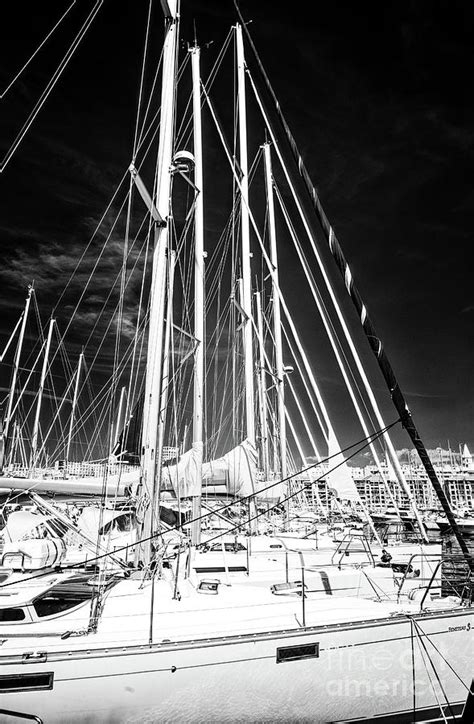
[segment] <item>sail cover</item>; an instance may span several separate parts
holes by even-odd
[[[254,444],[247,439],[241,443],[222,457],[213,461],[203,464],[202,474],[203,482],[203,490],[209,493],[221,493],[231,496],[244,497],[255,493],[255,485],[257,466],[257,452]]]
[[[202,458],[202,454],[203,446],[201,442],[194,442],[191,449],[185,452],[180,458],[177,464],[163,467],[162,472],[161,487],[162,491],[172,492],[177,497],[188,497],[200,495],[201,491],[201,483],[199,473],[199,469]]]
[[[255,447],[249,440],[245,440],[220,458],[202,464],[202,493],[217,494],[242,497],[254,494],[257,465],[257,452]],[[201,494],[201,481],[199,477],[199,454],[202,460],[202,444],[193,442],[193,447],[182,455],[177,464],[164,467],[162,473],[162,489],[182,498]]]
[[[104,486],[104,477],[73,477],[65,479],[61,478],[42,478],[0,477],[0,490],[30,490],[40,493],[59,494],[75,496],[88,495],[97,495],[122,496],[126,495],[128,490],[138,485],[139,475],[138,471],[124,472],[119,475],[108,475]]]

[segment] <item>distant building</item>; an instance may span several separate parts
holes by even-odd
[[[439,448],[429,451],[430,457],[438,477],[453,508],[461,515],[474,512],[474,461],[467,445],[463,445],[462,451],[457,453]],[[394,499],[399,509],[404,510],[409,507],[408,497],[398,483],[392,467],[384,461],[381,467],[385,483],[377,466],[373,464],[362,467],[352,467],[351,472],[361,498],[370,510],[377,511],[392,506],[391,497]],[[440,504],[426,472],[415,451],[405,450],[397,451],[404,476],[418,507],[425,510],[433,510],[440,509]],[[390,494],[386,491],[389,486]]]

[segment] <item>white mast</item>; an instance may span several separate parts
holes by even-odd
[[[266,142],[263,146],[264,153],[266,190],[267,197],[270,251],[270,258],[274,271],[272,277],[273,319],[273,331],[275,343],[275,365],[278,400],[278,414],[280,449],[281,473],[281,479],[287,478],[287,451],[284,388],[284,372],[282,344],[280,298],[279,291],[278,259],[276,237],[275,214],[274,207],[272,173],[270,145]]]
[[[47,372],[52,334],[55,321],[52,317],[49,326],[49,327],[44,356],[40,382],[38,393],[38,397],[31,444],[30,465],[30,474],[33,474],[35,469],[37,458],[37,446],[40,414],[45,381]]]
[[[11,440],[11,443],[9,447],[8,462],[9,469],[13,464],[15,457],[15,451],[18,444],[20,432],[19,431],[19,426],[16,420],[13,423],[13,432]]]
[[[259,355],[259,379],[258,392],[260,412],[261,432],[261,462],[266,481],[269,475],[268,434],[267,415],[265,363],[264,350],[263,322],[261,298],[261,294],[256,291],[255,296],[257,315],[257,323]]]
[[[162,379],[160,395],[160,406],[157,435],[156,473],[156,483],[152,499],[154,499],[159,506],[159,490],[161,478],[162,454],[163,450],[166,416],[166,412],[170,389],[170,366],[171,344],[171,334],[173,326],[173,299],[174,277],[176,258],[176,252],[171,249],[168,253],[167,298],[167,306],[163,348]],[[152,506],[154,515],[156,506]],[[157,521],[159,527],[159,515]],[[158,491],[158,500],[156,495]]]
[[[200,48],[196,46],[191,49],[193,92],[193,119],[194,169],[194,181],[196,192],[194,216],[195,234],[194,287],[194,336],[196,340],[196,348],[194,358],[193,424],[193,447],[199,483],[202,479],[203,439],[203,404],[204,382],[204,221],[203,198],[203,171],[201,115],[200,68]],[[192,498],[192,519],[196,521],[192,525],[191,536],[193,545],[199,544],[201,524],[199,519],[201,504],[201,497],[200,492]]]
[[[163,71],[161,101],[160,133],[156,172],[156,190],[154,203],[160,218],[155,224],[155,228],[149,326],[142,437],[142,481],[144,492],[151,501],[156,484],[156,474],[160,474],[157,463],[158,424],[160,413],[160,400],[162,376],[163,336],[165,295],[166,285],[166,255],[169,235],[168,222],[171,185],[171,169],[173,142],[175,100],[174,87],[176,72],[178,29],[178,0],[169,0],[168,4],[162,2],[167,24],[163,52]],[[151,535],[153,510],[148,506],[143,526],[146,537]],[[146,559],[149,555],[149,540],[145,545],[145,550],[140,552]]]
[[[240,181],[241,201],[242,285],[242,306],[244,314],[242,322],[244,357],[246,436],[255,445],[254,392],[254,368],[252,342],[252,331],[251,320],[252,316],[251,301],[250,239],[247,142],[245,80],[245,65],[242,32],[241,26],[237,23],[236,30],[238,97],[239,144],[241,177]]]
[[[126,394],[126,387],[122,386],[120,394],[119,403],[116,422],[115,432],[112,436],[110,454],[112,454],[114,449],[119,442],[120,434],[120,427],[123,416],[125,398]]]
[[[70,449],[72,438],[72,434],[73,428],[74,418],[77,402],[79,387],[80,373],[85,353],[81,352],[79,358],[77,370],[76,375],[75,386],[72,405],[69,427],[67,443],[65,455],[66,463],[69,459]]]
[[[20,359],[25,331],[29,308],[33,291],[33,287],[29,286],[28,291],[28,295],[26,299],[22,322],[14,360],[13,373],[8,401],[7,413],[4,423],[3,435],[5,442],[8,438],[8,432],[11,419],[15,388],[19,367]]]

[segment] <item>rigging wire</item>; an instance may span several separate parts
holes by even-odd
[[[69,277],[53,309],[52,314],[54,315],[66,292],[71,284],[73,279],[77,273],[84,259],[100,229],[112,206],[125,180],[128,176],[128,169],[123,175],[118,184],[111,198],[97,224],[86,246]],[[80,301],[71,315],[73,316],[76,314]],[[68,332],[67,328],[63,336]],[[121,208],[122,210],[124,202],[123,201]],[[80,300],[82,300],[82,295]]]
[[[411,654],[412,676],[412,703],[413,701],[412,712],[413,722],[415,722],[416,708],[416,670],[415,649],[414,645],[415,641],[414,618],[410,618],[410,636]]]
[[[318,463],[314,463],[295,473],[289,475],[285,478],[269,484],[256,493],[252,493],[239,499],[238,504],[254,499],[259,495],[283,483],[287,482],[318,465]],[[195,522],[201,521],[217,513],[221,513],[235,506],[236,502],[231,502],[216,509],[200,515],[195,518],[171,527],[170,530],[179,532],[181,528],[186,527]],[[345,461],[361,453],[368,445],[368,438],[363,438],[343,449],[341,453],[348,453],[353,447],[361,446],[343,460],[327,472],[332,472],[345,463]],[[113,555],[117,554],[153,540],[159,537],[156,533],[152,534],[130,544],[115,548]],[[108,552],[98,555],[92,559],[87,559],[67,566],[67,569],[81,568],[109,557],[112,553]],[[290,499],[296,496],[301,490],[297,489],[288,496],[266,510],[256,513],[249,521],[255,520],[280,506]],[[377,438],[402,421],[397,419],[372,435],[370,438]],[[223,532],[206,541],[208,543],[243,527],[241,522],[231,529]],[[23,582],[35,580],[51,573],[48,571],[26,577]],[[333,457],[338,457],[340,452],[323,459],[322,463],[329,462]],[[2,583],[3,589],[16,584],[16,581]],[[323,473],[315,482],[322,480],[327,473]]]
[[[428,662],[430,663],[434,674],[440,687],[441,691],[444,696],[451,715],[450,717],[450,721],[456,721],[456,717],[454,715],[450,704],[446,696],[446,694],[433,663],[420,636],[415,626],[414,632],[418,642],[422,661],[429,679],[430,685],[437,702],[439,710],[445,724],[449,723],[444,711],[444,707],[441,702],[429,669]],[[428,663],[426,660],[427,657]]]
[[[152,0],[149,0],[144,47],[140,79],[139,94],[137,104],[136,119],[134,135],[133,146],[132,160],[135,161],[137,149],[139,120],[143,95],[144,85],[144,80],[148,47],[151,14],[152,4]]]
[[[93,338],[102,316],[112,295],[115,285],[121,276],[121,270],[116,275],[106,298],[104,299],[101,310],[98,314],[94,324],[85,343],[83,348],[86,349]],[[100,354],[101,349],[106,342],[107,333],[116,317],[117,309],[120,311],[120,301],[115,307],[108,324],[105,332],[101,333],[101,340],[96,350],[92,363],[93,367]],[[121,292],[123,296],[132,278],[133,273],[138,264],[143,247],[142,243],[142,248],[137,255],[128,277]],[[139,235],[147,216],[145,215],[134,239],[129,251],[129,256],[135,248]],[[87,375],[82,382],[81,393],[84,388],[87,379]],[[60,339],[60,344],[63,345],[64,335]]]
[[[56,304],[54,313],[76,274],[86,254],[98,232],[101,225],[113,203],[127,175],[127,171],[123,176],[96,227],[83,253],[77,263]],[[104,243],[94,266],[94,271],[97,267],[98,263],[104,252],[105,248],[118,221],[119,216],[125,204],[127,196],[121,206],[110,231]],[[72,314],[69,322],[61,338],[61,342],[63,342],[68,331],[83,299],[85,290],[83,286],[81,295]],[[157,132],[157,128],[148,143],[147,154],[150,149]],[[90,275],[85,287],[88,286],[93,276],[93,271]],[[92,333],[88,336],[90,341]],[[146,133],[147,137],[150,129]]]
[[[322,320],[325,327],[335,355],[364,432],[368,434],[368,429],[364,419],[362,411],[359,407],[357,400],[361,403],[372,429],[377,429],[365,398],[362,393],[361,387],[350,364],[326,304],[318,288],[308,261],[290,217],[282,196],[274,179],[274,188],[289,231],[314,296]],[[391,491],[376,450],[372,445],[371,450],[380,473],[384,487],[399,519],[401,519],[400,512]]]
[[[40,44],[21,68],[16,74],[0,95],[0,100],[4,98],[11,88],[20,77],[24,71],[49,39],[65,18],[69,12],[76,3],[76,0],[73,1],[53,27],[45,37]]]
[[[337,351],[345,363],[346,371],[350,376],[359,396],[359,400],[363,405],[368,418],[373,429],[375,429],[375,425],[370,413],[367,403],[362,394],[360,385],[357,380],[354,373],[335,327],[334,323],[330,316],[328,308],[320,292],[296,231],[292,223],[281,193],[274,178],[274,189],[293,242],[295,246],[302,265],[311,287],[317,299],[317,304],[321,311],[321,316],[325,319],[328,326],[332,333],[332,337]]]
[[[435,644],[430,637],[422,628],[418,621],[414,618],[410,616],[410,619],[420,634],[420,638],[423,638],[427,640],[435,650],[436,652],[441,658],[468,693],[472,691],[468,685],[467,685]]]
[[[381,339],[377,333],[356,285],[351,271],[335,233],[325,213],[316,189],[313,184],[282,111],[246,24],[243,20],[236,0],[233,1],[257,63],[261,75],[274,104],[278,119],[284,132],[299,173],[310,199],[313,209],[322,228],[331,253],[359,318],[371,350],[376,358],[395,407],[428,475],[470,570],[474,570],[474,560],[463,537],[450,504],[422,440],[385,350]],[[422,534],[424,529],[419,513],[411,495],[409,487],[404,485],[405,492],[410,500]],[[393,450],[393,462],[401,472],[395,452]],[[314,256],[319,257],[317,249],[313,246]],[[259,100],[261,111],[265,117],[264,109]],[[400,477],[400,483],[404,481],[403,472]],[[256,89],[252,81],[252,86],[257,97]],[[267,124],[271,133],[271,126]]]
[[[21,129],[5,154],[0,164],[0,173],[3,172],[46,101],[51,92],[58,81],[85,35],[89,29],[101,7],[103,4],[104,0],[96,0],[96,4],[86,19],[59,65]]]

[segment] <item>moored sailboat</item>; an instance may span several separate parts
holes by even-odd
[[[43,581],[6,582],[1,593],[11,591],[10,603],[1,610],[0,687],[3,708],[33,714],[45,721],[64,721],[65,710],[70,721],[149,719],[163,721],[344,721],[377,718],[395,722],[415,708],[421,720],[462,710],[470,683],[470,637],[473,615],[467,590],[461,595],[440,597],[434,594],[435,573],[411,598],[333,595],[331,574],[317,591],[300,550],[292,567],[300,576],[295,580],[274,569],[244,571],[249,580],[197,575],[193,567],[202,519],[203,479],[213,488],[225,487],[226,494],[239,494],[248,504],[248,544],[255,533],[254,522],[269,512],[258,508],[259,494],[268,498],[274,487],[281,514],[288,516],[287,502],[300,493],[287,485],[293,475],[286,465],[286,450],[280,452],[278,476],[257,481],[252,457],[256,435],[252,389],[253,362],[246,354],[244,403],[233,401],[245,411],[247,438],[222,455],[203,460],[199,417],[203,416],[201,371],[193,370],[194,392],[193,440],[189,451],[166,466],[164,449],[167,410],[176,409],[169,380],[173,375],[172,335],[174,252],[171,242],[172,216],[169,208],[173,175],[187,175],[174,151],[174,138],[179,14],[176,2],[166,3],[160,136],[156,186],[153,195],[144,193],[134,164],[131,177],[149,211],[154,248],[140,477],[134,493],[142,502],[140,538],[135,545],[135,565],[108,577],[98,564],[111,554],[99,551],[78,581],[68,573],[48,572]],[[170,555],[158,510],[165,495],[176,498],[178,511],[192,511],[186,522],[191,538]],[[252,309],[248,281],[239,285],[242,295],[233,301],[238,317],[244,353],[252,346]],[[234,160],[234,180],[239,192],[243,228],[248,232],[247,166],[241,145],[238,168]],[[240,81],[247,69],[242,52],[242,26],[236,26]],[[356,498],[355,486],[343,488],[334,474],[335,498]],[[187,176],[194,200],[203,194],[198,180]],[[191,347],[200,347],[202,330],[193,330]],[[331,421],[323,415],[328,442],[334,438]],[[336,466],[346,464],[339,447],[334,453]],[[244,104],[240,96],[239,124],[243,136]],[[282,387],[282,361],[277,364],[277,389]],[[208,92],[197,87],[197,106]],[[211,514],[224,514],[214,505]],[[251,251],[245,246],[246,265]],[[37,485],[35,477],[24,486]],[[316,380],[309,378],[316,395]],[[243,528],[242,518],[233,527]]]

